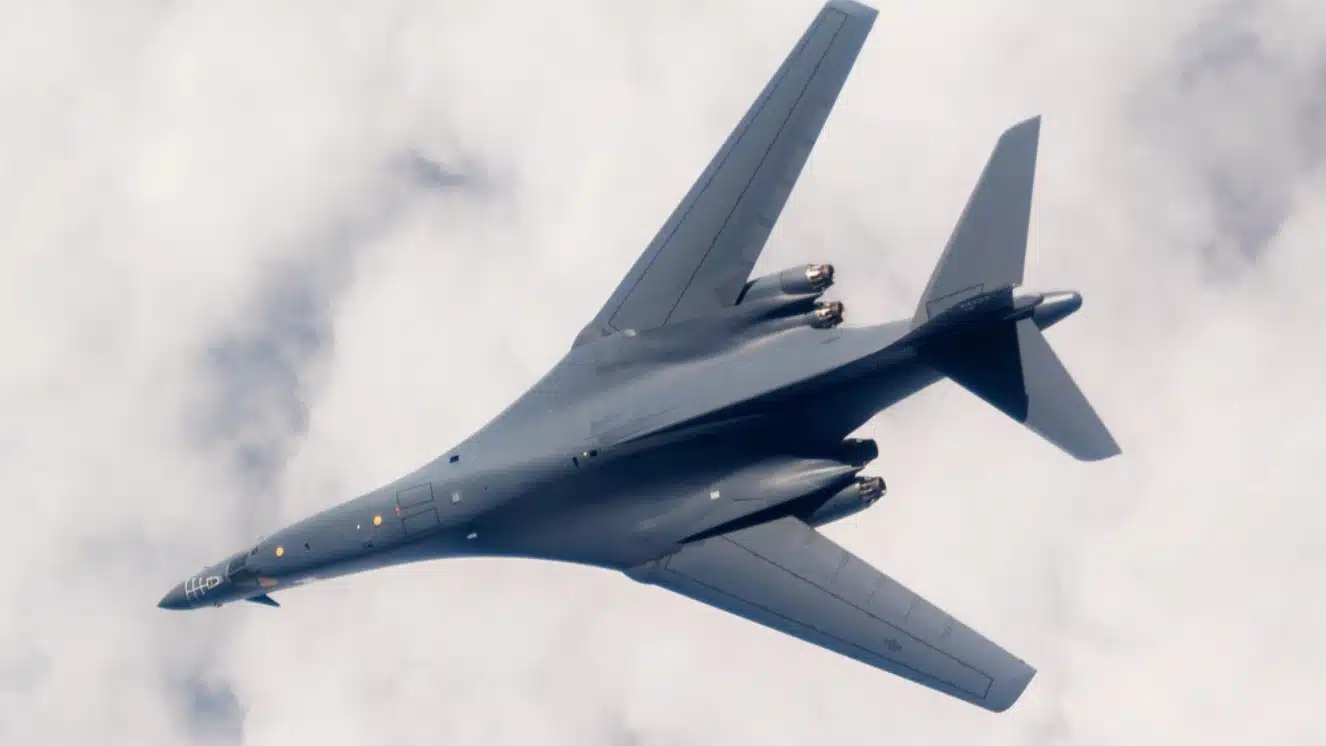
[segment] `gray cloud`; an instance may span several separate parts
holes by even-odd
[[[1033,112],[1046,114],[1029,272],[1032,284],[1083,289],[1087,307],[1052,340],[1124,445],[1124,458],[1092,467],[1070,462],[954,387],[940,384],[871,423],[891,498],[830,534],[1040,667],[1041,674],[1015,710],[995,718],[661,592],[583,569],[504,562],[436,563],[314,585],[287,596],[283,606],[170,616],[152,606],[171,581],[274,528],[415,468],[484,422],[559,357],[702,167],[819,3],[478,4],[398,2],[369,7],[307,2],[284,6],[41,3],[0,5],[0,332],[9,351],[0,381],[0,465],[12,527],[0,577],[0,739],[17,743],[631,743],[758,742],[1299,744],[1321,732],[1324,605],[1312,582],[1325,567],[1314,465],[1326,418],[1319,400],[1321,299],[1322,78],[1326,12],[1293,0],[1086,5],[933,3],[886,8],[759,269],[834,260],[854,320],[907,314],[999,129]]]
[[[1322,108],[1326,103],[1326,57],[1319,53],[1305,58],[1277,44],[1276,36],[1266,33],[1263,22],[1273,4],[1243,1],[1214,4],[1175,45],[1172,64],[1156,69],[1151,83],[1138,91],[1134,101],[1138,119],[1151,128],[1158,143],[1191,158],[1192,168],[1201,181],[1214,231],[1200,247],[1213,279],[1239,274],[1244,263],[1257,260],[1291,212],[1294,186],[1319,168],[1324,154]]]
[[[216,685],[194,676],[177,685],[185,701],[186,713],[185,720],[190,731],[191,741],[196,743],[213,741],[219,743],[238,744],[243,743],[243,713],[240,703],[227,684]]]

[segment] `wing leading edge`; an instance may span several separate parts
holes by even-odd
[[[734,304],[792,190],[874,22],[877,11],[850,0],[832,0],[826,4],[706,168],[596,316],[577,336],[576,346],[624,329],[645,330],[693,318]]]
[[[992,711],[1003,712],[1015,703],[1036,673],[1033,668],[795,518],[787,517],[690,544],[673,554],[626,571],[634,580],[654,584]]]

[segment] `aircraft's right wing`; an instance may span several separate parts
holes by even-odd
[[[1015,703],[1036,673],[1033,668],[795,518],[787,517],[685,545],[680,551],[626,571],[635,580],[659,586],[857,660],[992,711],[1002,712]]]
[[[595,317],[577,336],[576,346],[628,328],[643,331],[701,316],[735,304],[814,146],[876,18],[876,11],[853,0],[829,0],[706,168]]]

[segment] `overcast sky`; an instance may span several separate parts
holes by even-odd
[[[280,611],[243,604],[185,615],[154,607],[172,583],[289,522],[383,484],[432,458],[480,426],[556,361],[642,249],[820,7],[818,0],[227,2],[12,0],[0,4],[0,487],[7,530],[0,557],[0,743],[37,746],[225,744],[665,746],[699,744],[1316,745],[1326,731],[1326,556],[1323,478],[1326,293],[1326,8],[1317,0],[977,0],[887,3],[756,272],[832,260],[853,323],[907,316],[999,131],[1032,114],[1044,115],[1027,284],[1083,291],[1084,310],[1047,335],[1124,447],[1120,459],[1079,465],[950,383],[939,384],[869,423],[889,497],[826,533],[1041,670],[1018,706],[997,716],[650,587],[596,570],[510,561],[445,561],[341,579],[282,594]]]

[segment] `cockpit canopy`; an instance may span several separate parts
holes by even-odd
[[[257,550],[252,550],[238,553],[228,560],[225,566],[225,574],[226,580],[238,586],[258,585],[257,578],[257,573],[247,566],[248,557],[253,555]]]

